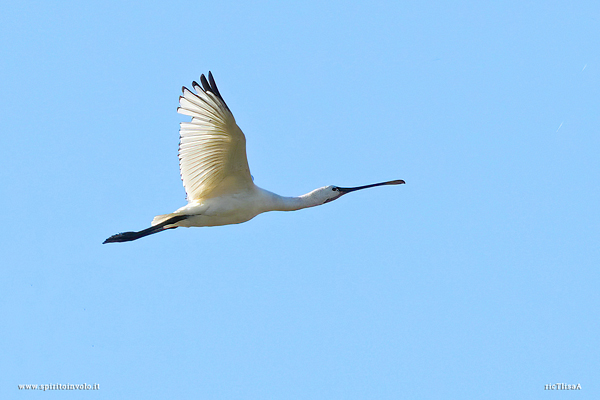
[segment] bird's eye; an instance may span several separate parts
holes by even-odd
[[[333,191],[338,191],[338,188],[337,187],[333,187],[332,190]]]

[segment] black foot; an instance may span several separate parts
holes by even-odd
[[[176,223],[180,221],[189,217],[190,216],[184,215],[177,215],[159,224],[137,232],[132,231],[119,233],[111,236],[103,242],[103,244],[110,243],[131,241],[153,234],[169,229],[173,229],[177,227],[173,227],[165,228],[165,226]]]
[[[123,232],[111,236],[104,241],[103,244],[110,243],[119,242],[123,242],[132,241],[137,239],[140,237],[138,232]]]

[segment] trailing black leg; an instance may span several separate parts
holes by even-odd
[[[113,235],[105,240],[103,244],[109,243],[133,241],[142,237],[157,233],[169,229],[173,229],[177,227],[165,228],[165,226],[178,222],[189,217],[186,215],[178,215],[180,216],[175,216],[161,223],[143,230],[135,232],[135,231],[124,232]]]

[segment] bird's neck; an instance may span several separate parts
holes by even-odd
[[[269,209],[264,211],[293,211],[316,206],[321,204],[323,202],[311,196],[312,192],[296,197],[291,197],[281,196],[271,192],[261,189],[264,195],[268,200],[267,205]]]

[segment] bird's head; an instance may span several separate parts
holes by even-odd
[[[340,192],[339,187],[332,185],[330,185],[319,189],[319,196],[317,196],[323,200],[323,204],[330,202],[337,199],[343,195],[344,193]]]
[[[403,180],[392,180],[394,181],[389,181],[367,185],[356,187],[341,187],[333,185],[328,186],[315,190],[313,196],[318,199],[322,201],[321,205],[330,202],[339,198],[345,194],[355,191],[369,188],[378,186],[389,185],[394,185],[403,184],[406,182]]]

